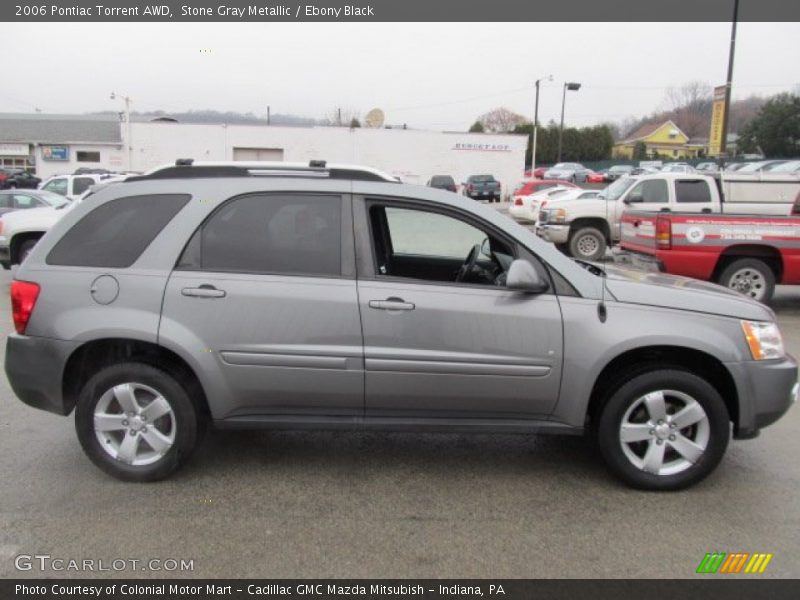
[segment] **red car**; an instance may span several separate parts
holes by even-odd
[[[542,179],[546,170],[549,168],[547,167],[539,167],[533,170],[533,178],[538,179]],[[524,177],[527,179],[531,178],[531,170],[524,170]]]
[[[558,186],[574,188],[579,187],[574,184],[565,181],[553,180],[530,179],[520,183],[515,189],[513,193],[514,201],[517,197],[528,196],[540,191],[553,187]]]
[[[587,174],[586,183],[604,183],[607,181],[605,173],[599,172],[593,172],[588,175]]]

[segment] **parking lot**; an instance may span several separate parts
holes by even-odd
[[[631,491],[607,474],[591,444],[583,439],[502,435],[335,433],[323,432],[210,432],[194,460],[170,480],[156,484],[125,484],[104,475],[85,458],[75,436],[72,420],[29,408],[17,401],[2,375],[0,389],[0,573],[3,577],[80,576],[73,572],[16,571],[13,558],[20,554],[44,554],[66,559],[193,559],[194,571],[169,576],[216,577],[648,577],[691,578],[706,552],[767,552],[775,554],[764,577],[798,577],[800,507],[797,496],[800,487],[800,409],[796,408],[755,440],[733,442],[720,468],[702,483],[687,491],[665,494]],[[800,355],[800,289],[779,288],[774,304],[790,353]],[[5,335],[12,329],[9,302],[0,301],[0,326]],[[123,572],[101,574],[134,577],[164,576],[164,572]],[[6,297],[10,273],[0,272],[0,291]]]

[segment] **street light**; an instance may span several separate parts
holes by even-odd
[[[540,83],[542,80],[553,81],[553,75],[549,75],[545,78],[540,78],[535,81],[536,94],[535,95],[535,110],[532,135],[532,148],[531,171],[531,178],[534,178],[534,170],[536,166],[537,133],[538,125],[538,111],[539,97]]]
[[[566,91],[577,91],[581,88],[581,83],[569,82],[565,82],[563,91],[562,100],[561,122],[559,131],[558,152],[557,162],[561,162],[564,119],[564,115]]]
[[[114,91],[110,95],[110,99],[113,100],[119,98],[123,100],[125,104],[125,120],[126,128],[125,141],[127,149],[127,170],[132,171],[132,148],[131,135],[130,112],[130,107],[131,101],[130,97],[117,95]]]

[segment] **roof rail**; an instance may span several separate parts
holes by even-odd
[[[399,179],[382,171],[368,167],[349,165],[328,164],[325,160],[312,160],[308,163],[286,162],[246,162],[230,161],[196,162],[190,158],[177,159],[175,163],[158,167],[142,175],[129,177],[125,181],[141,181],[162,179],[241,177],[262,176],[285,177],[299,177],[341,179],[390,182],[399,183]]]

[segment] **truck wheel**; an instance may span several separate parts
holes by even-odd
[[[153,481],[165,478],[186,461],[198,442],[205,420],[181,383],[165,371],[143,363],[126,362],[104,368],[91,377],[80,392],[75,413],[75,426],[80,443],[92,462],[107,473],[124,481]]]
[[[571,236],[568,244],[569,248],[569,254],[574,257],[582,260],[595,261],[602,259],[605,255],[606,249],[606,239],[602,232],[593,227],[585,227],[574,232]]]
[[[762,260],[750,258],[735,260],[723,270],[718,279],[719,284],[739,292],[761,302],[767,303],[773,296],[775,285],[775,276],[771,268]]]
[[[724,455],[730,436],[729,414],[720,394],[705,380],[691,373],[676,368],[652,370],[634,377],[615,391],[603,408],[597,426],[597,438],[601,453],[610,470],[629,485],[640,489],[670,491],[685,488],[701,480],[714,470]]]

